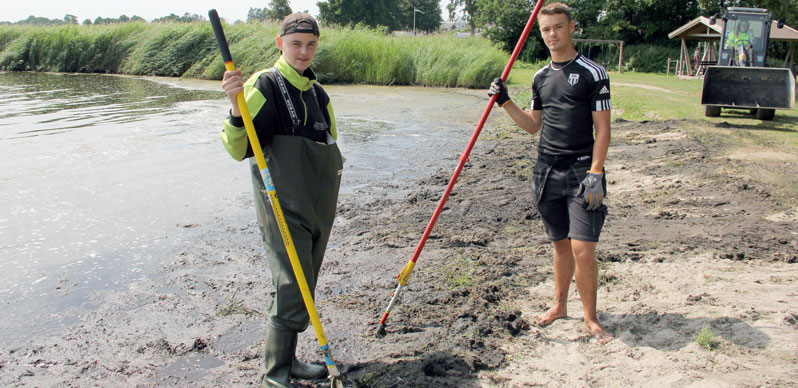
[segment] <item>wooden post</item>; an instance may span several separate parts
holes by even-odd
[[[684,38],[682,38],[682,46],[680,50],[679,51],[679,60],[676,64],[676,75],[677,77],[681,75],[682,73],[682,59],[684,59],[684,52],[685,48],[684,43]]]
[[[573,39],[572,41],[577,44],[581,50],[583,43],[592,43],[609,44],[613,44],[619,47],[619,53],[618,72],[621,73],[622,69],[623,41],[621,40],[613,40],[591,39]],[[607,65],[609,66],[609,62]]]

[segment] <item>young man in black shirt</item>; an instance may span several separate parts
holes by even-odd
[[[535,318],[535,325],[544,326],[567,315],[567,299],[570,282],[575,276],[577,289],[582,300],[585,324],[592,335],[601,343],[609,342],[613,337],[598,321],[596,307],[598,275],[596,255],[596,247],[608,208],[601,203],[606,194],[604,166],[610,141],[610,85],[607,73],[601,66],[577,53],[571,40],[575,25],[567,5],[557,2],[543,6],[538,21],[541,34],[550,52],[552,62],[536,73],[533,79],[533,99],[530,111],[524,111],[511,101],[503,81],[496,77],[488,95],[498,94],[497,101],[521,128],[531,134],[541,132],[538,150],[538,157],[533,173],[533,191],[548,238],[553,242],[554,254],[555,293],[553,307]]]

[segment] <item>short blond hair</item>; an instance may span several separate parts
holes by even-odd
[[[549,15],[564,14],[569,22],[572,21],[570,9],[567,5],[560,2],[554,2],[546,5],[542,8],[540,12],[544,15]]]

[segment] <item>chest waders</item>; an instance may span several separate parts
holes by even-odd
[[[337,144],[321,144],[301,136],[274,135],[262,149],[282,210],[311,294],[313,294],[334,219],[342,168],[342,160]],[[269,202],[269,196],[256,161],[251,161],[252,179],[259,225],[265,245],[268,261],[273,277],[274,290],[272,294],[270,310],[270,325],[286,330],[301,331],[307,328],[309,318],[283,241],[283,237]],[[303,125],[286,87],[285,81],[277,69],[273,71],[292,122],[292,132],[300,134]],[[313,86],[311,86],[313,104],[307,104],[308,116],[315,118],[315,122],[324,121]]]
[[[267,373],[264,379],[264,385],[274,387],[287,387],[288,374],[300,377],[317,377],[318,372],[296,373],[301,364],[295,359],[286,359],[285,355],[295,355],[297,333],[306,330],[310,319],[289,253],[286,248],[284,232],[270,203],[269,191],[273,189],[280,202],[284,223],[291,238],[311,300],[315,298],[315,288],[334,219],[341,176],[342,160],[337,144],[322,144],[302,136],[276,135],[263,148],[263,153],[273,185],[272,189],[266,186],[256,161],[251,161],[251,171],[258,221],[274,286],[271,295],[270,311],[264,360]],[[288,92],[282,75],[274,68],[275,75],[292,122],[292,133],[301,133],[303,129],[293,102]],[[324,123],[314,90],[312,101],[317,103],[306,104],[308,115]],[[314,322],[314,328],[321,327],[320,323]]]
[[[292,239],[310,291],[313,295],[334,218],[340,179],[338,172],[342,167],[341,157],[336,145],[323,145],[302,137],[277,135],[264,148],[264,153],[289,232]],[[308,326],[309,319],[283,240],[282,234],[270,205],[268,191],[262,180],[256,163],[251,161],[252,180],[259,225],[265,245],[266,254],[273,279],[274,290],[272,294],[270,309],[270,324],[287,330],[302,331]]]
[[[243,93],[239,92],[236,99],[256,161],[252,169],[258,217],[275,286],[264,352],[265,374],[262,385],[268,387],[291,388],[290,375],[305,378],[323,377],[313,365],[302,365],[295,357],[297,331],[306,329],[309,318],[312,322],[331,377],[331,387],[342,388],[353,385],[339,369],[332,355],[314,304],[312,295],[334,216],[342,164],[340,153],[335,143],[321,144],[302,137],[274,136],[265,153],[261,148]],[[208,15],[227,70],[231,72],[235,69],[217,11],[212,9]],[[314,94],[314,118],[322,117]],[[285,200],[285,212],[278,199],[277,187]],[[270,210],[264,205],[267,201],[272,205]],[[274,165],[269,168],[266,159]]]

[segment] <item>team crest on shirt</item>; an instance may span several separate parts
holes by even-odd
[[[579,74],[577,73],[572,73],[569,75],[568,82],[572,86],[578,83],[579,79]]]

